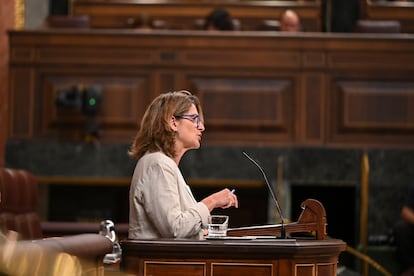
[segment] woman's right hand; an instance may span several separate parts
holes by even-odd
[[[211,211],[216,208],[224,208],[222,209],[228,208],[233,206],[238,209],[238,201],[237,196],[228,189],[226,188],[207,197],[200,202],[202,202],[208,207],[209,211]]]

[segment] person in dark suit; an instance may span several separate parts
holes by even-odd
[[[203,28],[205,30],[212,30],[229,31],[234,30],[234,27],[232,18],[230,14],[226,9],[222,8],[215,8],[205,19],[205,20]]]
[[[400,215],[400,219],[395,226],[394,231],[395,240],[397,248],[397,256],[401,266],[401,276],[414,275],[414,187],[411,187],[409,191],[401,209]]]

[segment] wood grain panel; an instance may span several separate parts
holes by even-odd
[[[9,32],[11,49],[10,67],[11,71],[10,110],[10,138],[38,138],[79,137],[84,119],[72,112],[55,111],[54,101],[57,90],[80,84],[98,84],[104,88],[104,99],[99,120],[104,132],[102,141],[130,142],[137,129],[137,124],[147,103],[160,93],[184,89],[192,91],[201,97],[206,114],[205,142],[209,144],[232,145],[257,145],[396,146],[414,146],[414,127],[411,110],[413,110],[414,35],[381,35],[301,33],[289,34],[262,32],[247,32],[213,33],[194,31],[151,31],[147,32],[131,30],[69,30],[41,29]],[[385,112],[376,112],[380,108]]]
[[[37,49],[36,54],[36,59],[42,63],[46,63],[59,64],[63,63],[68,64],[83,64],[87,59],[89,63],[98,64],[115,65],[136,64],[145,64],[152,63],[158,60],[158,56],[156,52],[150,50],[146,51],[137,51],[137,49],[123,49],[121,52],[118,47],[97,47],[93,46],[80,49],[82,50],[71,47],[64,46],[62,47],[52,49],[47,47]]]
[[[319,275],[318,273],[317,275],[315,269],[316,265],[314,264],[296,264],[295,267],[295,275],[306,276],[310,276]],[[329,275],[333,275],[331,274],[326,274]],[[323,274],[322,274],[320,275],[325,275]]]
[[[324,92],[325,90],[325,80],[323,74],[313,73],[305,74],[301,80],[300,95],[296,98],[299,102],[294,106],[299,106],[303,108],[297,110],[297,115],[300,119],[301,124],[298,128],[298,141],[306,141],[310,143],[318,144],[323,142],[324,136],[323,130],[325,129],[325,115],[326,96]]]
[[[302,57],[302,61],[303,67],[308,68],[322,68],[326,66],[326,53],[325,53],[318,51],[308,51],[310,52],[306,52],[300,57]]]
[[[411,107],[414,103],[414,82],[395,82],[395,83],[375,81],[370,82],[368,81],[364,82],[340,81],[338,84],[342,99],[343,120],[341,125],[343,130],[366,131],[395,130],[412,132],[414,127],[414,112]]]
[[[192,85],[202,101],[208,130],[207,139],[214,140],[213,136],[235,132],[243,135],[244,138],[251,137],[253,140],[254,134],[259,130],[264,133],[262,139],[277,139],[279,135],[285,136],[293,136],[292,114],[293,106],[293,92],[292,82],[288,80],[260,79],[226,78],[213,78],[193,78],[190,80]]]
[[[168,71],[160,70],[159,72],[155,72],[153,76],[153,82],[154,86],[153,93],[152,92],[153,97],[151,98],[155,98],[158,95],[163,92],[182,90],[188,90],[188,86],[184,84],[185,82],[182,77],[182,74],[180,74],[175,71]]]
[[[412,109],[414,103],[413,98],[414,87],[412,82],[369,80],[347,81],[343,80],[339,80],[334,83],[336,87],[331,99],[332,100],[330,122],[329,136],[328,140],[334,144],[340,144],[352,142],[353,144],[362,145],[367,144],[376,145],[385,144],[398,146],[410,144],[414,130],[413,126],[414,120]]]
[[[27,47],[20,47],[18,48],[12,48],[10,51],[10,59],[12,59],[17,62],[22,61],[34,61],[35,59],[35,49]]]
[[[13,95],[9,96],[9,106],[14,107],[10,110],[9,117],[10,122],[9,127],[9,135],[17,138],[32,137],[34,134],[34,127],[36,120],[34,112],[35,105],[34,102],[35,95],[34,94],[34,70],[27,68],[18,68],[10,70],[10,76],[11,80],[10,85],[10,91],[13,91]]]
[[[339,52],[328,55],[328,66],[334,69],[367,70],[383,70],[398,69],[402,67],[414,69],[414,55],[411,53],[404,53],[402,49],[397,53],[391,53],[371,51],[345,52]],[[365,62],[361,62],[362,59]]]
[[[145,110],[151,99],[148,93],[148,77],[144,75],[138,76],[129,76],[117,77],[112,75],[106,76],[101,73],[94,73],[92,77],[78,76],[79,72],[75,73],[70,71],[61,71],[59,74],[51,73],[44,79],[42,85],[46,94],[46,96],[41,104],[47,112],[41,112],[42,116],[42,121],[43,135],[49,135],[54,134],[60,137],[72,137],[82,138],[86,119],[79,108],[63,107],[59,107],[54,103],[58,93],[61,91],[70,89],[74,84],[80,88],[95,85],[99,85],[102,90],[102,100],[99,112],[98,122],[105,135],[109,140],[113,139],[117,140],[124,137],[133,137],[133,129],[136,129]]]
[[[301,54],[296,52],[283,50],[277,51],[272,50],[254,51],[250,51],[247,49],[237,50],[233,50],[229,52],[218,52],[215,50],[203,50],[201,51],[186,51],[183,55],[183,62],[189,66],[194,65],[201,64],[204,66],[248,68],[260,67],[261,68],[270,68],[274,67],[276,61],[279,68],[293,69],[301,65]],[[249,58],[250,62],[246,64],[246,52],[249,52]]]
[[[337,267],[336,263],[320,263],[316,265],[317,275],[336,275],[337,273],[336,269]]]
[[[201,262],[173,262],[169,261],[164,262],[160,261],[144,261],[144,275],[164,275],[179,276],[183,275],[192,276],[206,276],[206,270],[205,263]]]
[[[262,263],[264,264],[256,263],[228,263],[222,262],[224,263],[211,263],[211,269],[212,275],[217,276],[253,276],[251,275],[260,276],[270,276],[274,275],[273,272],[273,265],[268,263]]]

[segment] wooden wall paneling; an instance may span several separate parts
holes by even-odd
[[[157,52],[150,49],[138,50],[138,46],[134,47],[134,45],[125,45],[121,52],[119,45],[113,45],[109,44],[105,45],[101,45],[100,43],[106,44],[101,41],[93,45],[84,44],[80,47],[83,38],[89,41],[91,38],[79,36],[76,41],[72,41],[69,35],[63,33],[56,36],[56,40],[59,40],[54,46],[50,45],[45,45],[36,49],[36,61],[40,64],[75,65],[81,66],[85,68],[92,65],[101,66],[106,66],[110,69],[112,68],[114,73],[116,73],[116,67],[111,67],[117,65],[123,65],[121,66],[132,65],[149,64],[157,62],[158,59]],[[112,38],[113,43],[117,38]],[[104,41],[105,37],[99,38]]]
[[[290,143],[293,139],[293,93],[293,81],[284,79],[276,79],[232,77],[195,77],[190,80],[191,84],[203,103],[204,112],[206,119],[206,127],[208,131],[206,134],[206,140],[210,142],[225,141],[233,143],[242,143],[247,140],[254,140],[269,143]]]
[[[9,73],[10,75],[10,91],[13,91],[9,95],[9,135],[11,137],[27,139],[33,138],[34,132],[34,122],[35,116],[34,112],[35,106],[34,104],[35,100],[35,91],[36,89],[34,76],[35,72],[34,68],[26,67],[12,68]]]
[[[296,102],[297,133],[297,143],[314,144],[322,144],[324,139],[325,104],[326,100],[325,75],[317,71],[327,67],[327,54],[321,51],[317,51],[310,49],[312,50],[305,51],[301,56],[301,61],[303,69],[298,82],[300,85],[298,95]]]
[[[387,128],[390,135],[381,136],[376,134],[385,132],[382,125],[376,130],[352,132],[353,127],[344,128],[344,107],[341,91],[348,88],[349,82],[365,82],[369,84],[357,88],[364,93],[372,86],[388,84],[401,90],[412,89],[412,77],[414,70],[413,38],[407,35],[315,34],[305,34],[285,35],[278,33],[251,32],[211,33],[185,31],[154,31],[146,33],[132,31],[96,30],[41,30],[29,31],[11,31],[11,80],[17,88],[12,87],[12,93],[38,102],[29,105],[35,116],[24,116],[25,121],[19,121],[18,133],[12,131],[10,138],[56,135],[57,131],[66,131],[65,127],[55,127],[66,120],[74,120],[67,114],[58,120],[53,118],[53,113],[45,113],[53,101],[36,100],[54,93],[70,83],[95,83],[97,79],[105,85],[105,91],[116,105],[138,101],[143,97],[142,106],[135,107],[138,113],[134,114],[131,106],[118,110],[105,105],[101,119],[106,130],[104,139],[116,141],[129,141],[136,130],[136,120],[133,116],[143,116],[138,110],[160,93],[173,90],[188,89],[197,94],[202,98],[209,130],[206,139],[209,143],[267,145],[318,144],[335,145],[342,144],[396,145],[400,144],[413,145],[414,137],[411,124],[396,124]],[[42,129],[43,133],[31,133],[29,127],[35,130]],[[17,120],[12,117],[11,125],[17,127]],[[18,112],[12,111],[13,116],[23,116]],[[28,88],[32,96],[27,97]],[[411,99],[407,103],[411,109]]]
[[[41,130],[41,135],[44,137],[65,138],[69,140],[79,140],[83,139],[84,123],[84,119],[80,108],[58,107],[56,105],[56,100],[59,93],[65,91],[69,91],[72,87],[76,87],[82,90],[82,86],[89,86],[90,84],[82,80],[83,76],[63,71],[60,76],[58,72],[44,72],[45,75],[41,81],[40,85],[45,94],[42,98],[36,100],[40,103],[38,103],[43,111],[40,118]]]
[[[358,71],[372,72],[370,74],[376,78],[381,78],[382,76],[377,74],[384,74],[384,71],[393,75],[393,70],[398,70],[403,67],[408,68],[414,68],[412,63],[414,60],[414,55],[402,52],[404,51],[402,49],[400,53],[393,53],[385,51],[376,51],[362,50],[360,51],[338,52],[328,55],[328,66],[337,72],[344,72],[346,71],[354,73]],[[403,74],[405,72],[399,72]]]
[[[184,79],[183,73],[178,70],[164,70],[163,69],[155,71],[156,78],[153,83],[154,87],[153,91],[158,95],[154,95],[154,98],[160,94],[163,93],[172,91],[183,90],[189,90],[188,87],[185,82],[185,77]],[[194,91],[189,91],[192,92]]]
[[[362,145],[366,144],[395,146],[400,143],[411,144],[412,135],[409,131],[401,129],[397,130],[397,123],[391,129],[389,125],[385,129],[380,106],[375,104],[384,97],[384,90],[387,86],[389,97],[395,88],[404,87],[405,91],[413,90],[412,82],[413,58],[412,51],[407,48],[407,44],[402,41],[396,41],[392,43],[387,39],[379,39],[372,49],[368,49],[368,44],[362,45],[359,41],[352,44],[349,52],[342,50],[329,53],[327,57],[327,64],[331,70],[327,72],[327,104],[329,108],[328,124],[326,130],[328,144],[347,144]],[[378,120],[377,122],[355,128],[355,120],[351,128],[349,115],[356,116],[355,111],[357,107],[355,97],[351,104],[345,104],[345,100],[349,100],[350,95],[361,95],[358,102],[363,110],[370,113],[359,113],[359,123],[363,122],[365,118],[371,117],[371,120]],[[391,110],[393,105],[399,105],[401,98],[396,101],[397,93],[392,96],[393,102],[388,102],[387,111]],[[400,115],[392,115],[403,117],[404,108],[397,108]],[[368,94],[370,100],[366,101]],[[391,43],[396,48],[390,47]],[[410,100],[405,103],[410,104]]]
[[[338,83],[341,95],[341,100],[344,110],[343,114],[342,129],[364,129],[374,131],[389,129],[397,129],[401,131],[408,130],[413,127],[414,119],[409,108],[409,104],[412,103],[414,92],[413,83],[393,83],[377,81],[366,82],[358,81],[342,81]]]
[[[324,135],[326,115],[326,98],[325,79],[324,74],[318,73],[304,73],[301,79],[297,82],[301,84],[296,100],[295,109],[295,117],[297,121],[297,142],[307,144],[323,144],[324,140]]]
[[[412,106],[414,102],[414,82],[387,82],[375,79],[362,81],[338,80],[335,82],[336,88],[333,104],[335,110],[333,116],[333,142],[359,141],[359,143],[363,143],[372,142],[389,144],[396,143],[410,143],[409,140],[412,139],[414,122],[414,115],[412,111]]]
[[[410,108],[410,104],[414,103],[414,82],[409,82],[405,83],[397,82],[393,83],[381,81],[364,82],[358,81],[350,81],[346,82],[339,82],[344,112],[343,113],[343,123],[342,128],[353,130],[364,129],[367,131],[396,130],[403,132],[406,131],[412,132],[414,125],[414,113]]]
[[[203,66],[201,67],[220,70],[226,67],[230,67],[240,71],[248,69],[250,71],[254,70],[259,71],[263,71],[272,70],[276,73],[274,70],[281,69],[293,69],[301,67],[301,54],[296,51],[284,49],[279,49],[270,47],[268,48],[265,47],[259,51],[255,51],[249,47],[254,40],[235,41],[223,39],[215,45],[211,45],[205,44],[197,49],[196,49],[176,50],[176,54],[180,56],[180,64],[184,64],[187,66]],[[229,46],[236,43],[238,44],[233,49]],[[254,42],[261,44],[261,38]],[[210,43],[217,43],[213,38]]]
[[[34,101],[36,88],[35,77],[35,68],[32,66],[20,66],[13,69],[9,68],[9,88],[11,92],[9,94],[9,127],[9,135],[18,138],[32,138],[34,130]],[[9,59],[19,64],[27,62],[32,63],[35,58],[35,52],[33,48],[29,47],[10,47],[10,52]]]
[[[5,155],[6,149],[5,147],[8,135],[9,127],[9,103],[10,101],[9,96],[10,86],[9,79],[10,81],[9,68],[9,43],[7,35],[7,30],[15,28],[20,28],[24,23],[24,19],[22,7],[24,8],[23,1],[17,2],[14,0],[3,0],[1,4],[0,13],[0,100],[1,98],[0,105],[0,167],[5,166]]]
[[[283,50],[275,51],[270,48],[262,51],[250,51],[246,56],[246,50],[238,49],[227,51],[220,51],[209,49],[191,49],[182,53],[183,61],[187,66],[197,67],[201,65],[211,72],[206,74],[206,70],[188,71],[188,82],[193,91],[200,95],[206,116],[206,139],[210,144],[219,141],[228,141],[228,143],[239,143],[243,144],[246,139],[269,143],[281,144],[291,143],[294,139],[294,125],[293,103],[295,82],[293,70],[300,67],[301,61],[300,55],[296,52]],[[263,114],[264,110],[275,112],[274,114]],[[243,138],[240,142],[234,137]],[[283,68],[281,71],[275,67]],[[245,41],[237,46],[242,46]],[[257,132],[262,132],[258,137]]]
[[[47,91],[46,96],[45,109],[50,111],[43,113],[42,122],[44,136],[54,136],[62,138],[83,139],[85,134],[84,129],[86,121],[86,117],[79,108],[75,109],[70,107],[57,107],[55,103],[58,93],[65,90],[69,90],[73,85],[81,89],[96,85],[102,89],[102,100],[98,118],[98,122],[100,129],[104,132],[103,139],[107,141],[116,141],[120,139],[131,139],[147,106],[152,99],[148,92],[150,83],[148,73],[142,73],[141,75],[121,74],[116,75],[106,72],[89,72],[61,70],[60,72],[52,71],[48,72],[43,80],[43,91]]]

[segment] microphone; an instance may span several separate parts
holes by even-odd
[[[286,234],[284,221],[284,217],[281,209],[277,199],[273,192],[273,190],[262,167],[252,158],[245,152],[243,150],[243,153],[252,163],[258,167],[261,172],[263,176],[268,189],[275,204],[278,212],[281,218],[281,238],[285,239],[286,238]]]

